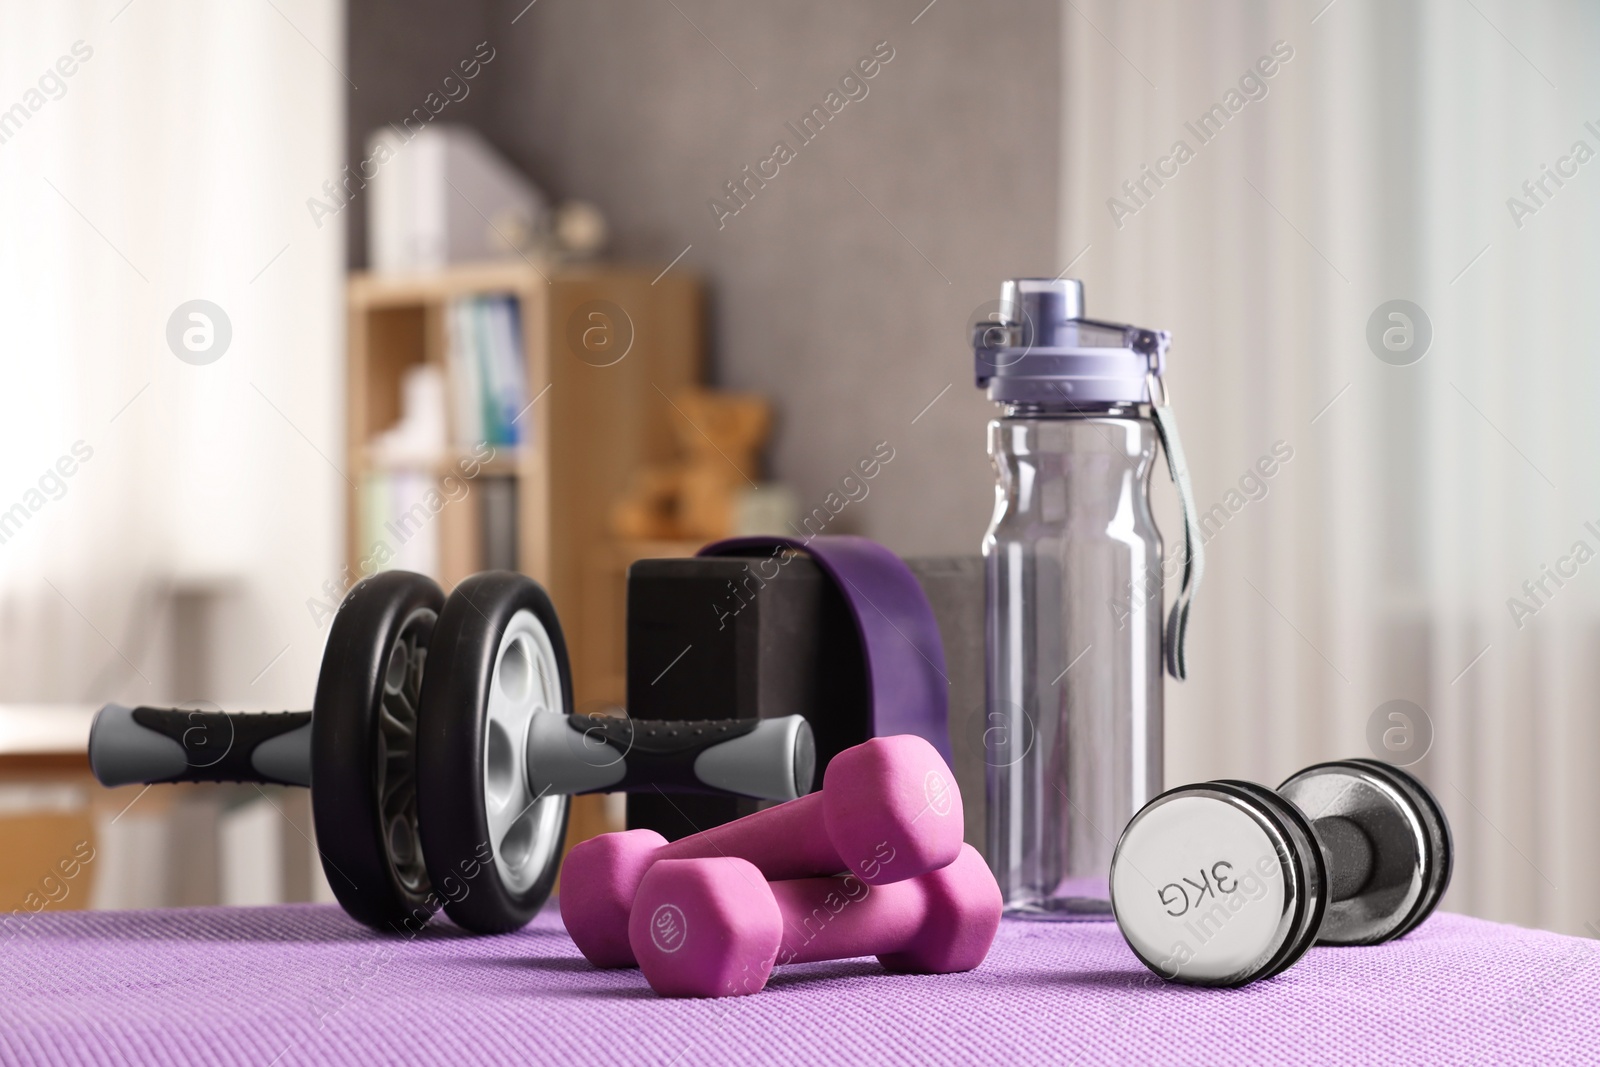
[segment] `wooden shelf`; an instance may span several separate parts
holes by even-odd
[[[350,308],[406,307],[447,301],[458,297],[504,293],[519,294],[545,288],[557,282],[587,282],[600,284],[643,281],[648,284],[659,276],[660,267],[586,263],[566,264],[536,258],[489,263],[460,265],[443,272],[422,274],[378,274],[367,272],[351,275],[348,296]],[[680,281],[688,276],[676,270]]]
[[[487,460],[479,460],[468,452],[424,462],[420,461],[380,462],[365,456],[353,466],[354,472],[362,474],[401,471],[417,471],[441,475],[457,472],[461,463],[474,462],[480,467],[480,475],[520,476],[534,457],[529,449],[505,446],[505,450]]]
[[[551,272],[562,270],[553,263],[537,260],[531,262],[515,261],[462,265],[440,273],[414,274],[393,274],[359,273],[351,276],[348,294],[350,308],[404,307],[444,301],[462,296],[498,293],[520,293],[545,284]]]

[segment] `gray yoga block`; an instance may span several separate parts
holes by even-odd
[[[948,688],[949,731],[955,764],[953,768],[962,797],[965,818],[964,839],[980,851],[984,850],[986,785],[984,744],[985,716],[985,604],[983,557],[972,555],[911,558],[905,560],[924,590],[937,620],[945,653]]]

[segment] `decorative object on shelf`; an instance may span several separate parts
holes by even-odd
[[[661,266],[534,267],[516,262],[462,266],[427,275],[357,274],[349,281],[348,473],[359,488],[373,472],[393,470],[371,448],[375,439],[408,420],[406,380],[419,368],[433,368],[443,379],[448,444],[432,469],[408,461],[402,468],[425,476],[420,487],[390,486],[388,500],[406,503],[400,512],[363,516],[361,489],[349,497],[348,587],[377,556],[392,559],[414,540],[424,544],[405,558],[412,568],[435,575],[445,588],[493,563],[523,571],[543,582],[573,628],[585,634],[584,650],[614,640],[621,665],[620,609],[614,634],[595,631],[585,618],[605,613],[583,599],[589,552],[612,542],[607,510],[638,468],[673,458],[679,416],[652,385],[671,393],[697,378],[701,347],[699,284],[677,269],[656,281]],[[484,431],[482,365],[460,341],[465,318],[475,339],[485,306],[498,309],[504,345],[499,350],[516,398],[499,405],[500,419],[515,429],[516,445],[495,444]],[[629,356],[598,374],[569,348],[569,322],[598,301],[620,308],[637,324]],[[580,700],[621,700],[620,667],[601,677],[587,665],[577,667]],[[622,597],[620,567],[614,589],[604,587],[606,596]],[[485,493],[490,477],[509,480]],[[520,382],[508,364],[520,363]]]
[[[455,265],[509,259],[553,264],[592,260],[603,251],[609,231],[604,215],[595,204],[574,198],[554,207],[534,182],[505,159],[476,129],[461,125],[437,122],[403,137],[393,125],[372,132],[362,172],[371,167],[368,225],[368,259],[374,271],[390,274],[433,272]]]
[[[427,469],[438,463],[446,453],[449,439],[446,378],[441,368],[433,364],[417,364],[407,368],[402,376],[399,419],[372,439],[367,451],[372,463],[379,468],[413,467]]]
[[[766,443],[772,422],[771,406],[764,397],[728,393],[695,386],[678,390],[670,399],[682,417],[673,424],[680,458],[640,469],[612,510],[612,530],[620,537],[639,540],[712,540],[736,534],[743,493],[757,489],[759,454]]]
[[[608,226],[604,215],[596,205],[583,200],[568,200],[559,205],[555,213],[552,234],[556,250],[570,259],[583,260],[598,256],[604,249],[608,235]]]

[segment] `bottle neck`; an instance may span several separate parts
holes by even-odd
[[[1002,404],[1001,418],[1008,419],[1085,418],[1150,418],[1149,405],[1140,403],[1112,403],[1081,406],[1053,403],[1025,402],[1007,402]]]

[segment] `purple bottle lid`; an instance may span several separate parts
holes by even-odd
[[[1133,403],[1151,403],[1150,377],[1162,377],[1170,334],[1166,331],[1092,320],[1085,317],[1083,284],[1080,280],[1023,278],[1003,282],[998,313],[974,326],[973,346],[976,383],[995,402],[1091,408]]]

